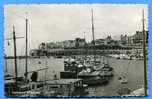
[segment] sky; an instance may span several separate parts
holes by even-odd
[[[84,38],[84,35],[87,41],[88,42],[92,40],[91,19],[91,9],[93,9],[94,21],[94,25],[95,39],[104,38],[110,35],[115,39],[119,39],[120,34],[125,34],[130,36],[134,34],[138,30],[142,30],[142,10],[144,10],[145,14],[146,24],[146,28],[148,28],[148,6],[144,4],[25,4],[27,5],[20,4],[16,5],[5,5],[4,8],[4,46],[5,54],[9,56],[13,56],[13,40],[5,40],[8,38],[12,38],[13,36],[12,32],[13,30],[13,26],[15,26],[15,30],[17,38],[18,37],[25,37],[25,18],[29,19],[28,20],[28,50],[38,48],[38,45],[42,42],[54,42],[68,40],[73,40],[77,37]],[[25,53],[25,38],[21,38],[23,39],[17,39],[17,54],[20,55],[24,55]]]

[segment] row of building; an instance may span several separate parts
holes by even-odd
[[[136,33],[135,34],[131,36],[123,35],[120,36],[120,40],[114,40],[110,35],[103,39],[96,39],[95,41],[95,45],[110,45],[115,46],[113,45],[120,46],[137,46],[135,45],[141,46],[143,41],[143,33],[140,31],[136,31]],[[86,43],[85,39],[83,38],[77,38],[74,40],[69,40],[58,42],[51,42],[46,44],[46,47],[50,49],[59,48],[78,48],[86,46],[86,45],[91,46],[93,45],[93,41],[89,43]],[[148,40],[148,31],[146,31],[146,32],[147,42]]]
[[[128,46],[126,45],[131,46],[141,46],[143,43],[143,32],[141,31],[136,31],[136,33],[135,34],[131,36],[123,35],[120,36],[120,40],[122,45],[125,45]],[[146,41],[148,44],[148,31],[146,31]]]
[[[69,40],[58,42],[51,42],[46,44],[46,46],[48,49],[61,48],[76,48],[85,46],[86,42],[84,38],[77,38],[74,40]]]
[[[86,41],[84,38],[77,38],[74,40],[69,40],[58,42],[54,42],[46,43],[46,49],[50,49],[61,48],[82,48],[88,46],[93,46],[93,41],[92,41],[88,43]],[[94,41],[96,46],[101,45],[119,45],[119,41],[113,40],[111,36],[108,36],[104,39],[97,39]]]
[[[70,49],[85,48],[87,47],[88,49],[93,47],[93,44],[95,44],[95,47],[93,48],[102,49],[109,49],[110,47],[110,49],[114,48],[112,49],[131,48],[139,48],[141,49],[143,42],[143,33],[140,31],[136,31],[136,33],[134,35],[130,36],[124,35],[120,35],[120,40],[114,40],[110,35],[103,39],[96,39],[94,42],[92,41],[88,43],[86,42],[85,38],[76,38],[73,40],[67,40],[58,42],[54,42],[44,43],[39,44],[38,49],[33,49],[30,51],[30,55],[31,53],[33,54],[37,54],[35,55],[39,54],[46,55],[49,51],[55,49],[53,50],[58,49]],[[148,31],[146,31],[146,40],[148,44]]]

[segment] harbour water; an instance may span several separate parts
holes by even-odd
[[[108,58],[109,62],[109,63],[114,69],[114,76],[112,80],[106,85],[98,86],[99,85],[90,87],[87,89],[90,89],[94,92],[89,92],[91,93],[87,96],[116,96],[118,95],[117,91],[121,88],[128,88],[132,91],[136,89],[141,88],[144,84],[144,65],[143,60],[127,60],[111,58]],[[28,61],[28,71],[32,71],[48,67],[47,71],[43,70],[38,72],[38,80],[45,80],[45,79],[49,80],[53,79],[55,73],[57,76],[57,78],[60,78],[60,71],[64,71],[64,58],[54,58],[52,57],[48,58],[45,57],[41,58],[29,58]],[[23,76],[25,72],[25,59],[19,59],[17,60],[18,64],[18,74],[19,76]],[[14,60],[12,59],[7,59],[7,72],[11,74],[14,74]],[[128,83],[126,84],[121,84],[118,79],[121,76],[125,75],[125,73],[127,73],[127,77]],[[29,74],[29,80],[31,74]]]

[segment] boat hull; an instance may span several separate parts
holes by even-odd
[[[92,77],[84,76],[79,76],[77,77],[83,79],[83,83],[89,85],[89,86],[92,85],[104,85],[109,83],[109,79],[105,77],[96,76]]]

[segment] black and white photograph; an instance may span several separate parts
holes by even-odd
[[[4,93],[6,97],[105,97],[122,96],[126,97],[131,96],[148,96],[147,90],[148,88],[147,84],[148,52],[148,32],[149,34],[148,25],[148,5],[144,4],[104,4],[100,3],[98,4],[10,4],[4,5]]]

